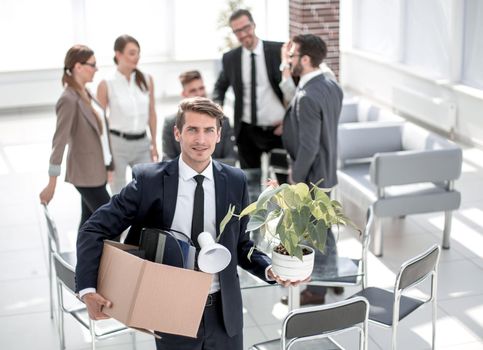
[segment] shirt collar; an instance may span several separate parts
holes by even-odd
[[[254,50],[252,51],[249,50],[244,47],[242,47],[243,54],[249,56],[250,56],[252,52],[255,53],[256,56],[258,56],[262,54],[263,52],[263,41],[260,39],[258,39],[258,43]]]
[[[306,83],[313,78],[323,73],[321,69],[317,69],[309,73],[302,75],[299,82],[299,88],[303,88]]]
[[[127,82],[126,76],[121,73],[118,69],[116,69],[115,74],[115,75],[118,79],[122,79]],[[135,76],[136,72],[134,71],[130,74],[130,78],[129,82],[131,82],[131,83],[135,81]]]
[[[191,180],[194,176],[199,175],[203,175],[206,179],[213,180],[213,163],[211,158],[210,157],[210,162],[209,164],[201,174],[197,172],[184,162],[181,155],[180,154],[178,163],[179,167],[179,176],[185,181]]]

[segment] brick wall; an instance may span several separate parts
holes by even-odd
[[[325,61],[329,67],[333,70],[337,77],[339,76],[339,0],[289,0],[289,19],[290,25],[289,32],[291,38],[295,35],[308,33],[318,35],[325,41],[328,47],[328,54]]]

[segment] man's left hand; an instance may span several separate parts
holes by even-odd
[[[274,280],[279,284],[285,287],[293,286],[297,286],[301,284],[305,284],[309,282],[311,279],[310,275],[307,279],[301,280],[295,280],[297,281],[286,280],[282,278],[278,275],[274,273],[272,268],[268,269],[267,274],[270,279]]]
[[[272,124],[275,128],[273,131],[273,134],[277,136],[281,136],[283,132],[283,122],[281,121],[279,121]]]

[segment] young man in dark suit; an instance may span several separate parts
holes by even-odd
[[[283,142],[292,160],[289,178],[289,182],[303,182],[307,184],[316,183],[321,187],[326,188],[334,187],[337,183],[337,129],[342,106],[343,92],[337,82],[325,76],[319,66],[327,54],[327,48],[325,43],[320,37],[310,34],[304,34],[293,37],[289,57],[292,75],[300,78],[296,94],[292,100],[284,120]],[[309,286],[301,293],[300,305],[325,303],[326,287]],[[333,263],[337,256],[337,250],[333,234],[329,227],[325,254],[316,254],[315,264],[322,264]],[[342,292],[342,288],[338,288],[334,290],[338,294]]]
[[[224,54],[222,60],[222,70],[215,85],[213,99],[223,105],[226,90],[231,86],[235,96],[234,114],[235,134],[240,163],[243,169],[260,169],[261,164],[260,157],[263,152],[268,152],[273,149],[282,147],[281,139],[282,123],[285,110],[283,103],[283,97],[279,85],[281,78],[280,66],[281,60],[281,50],[283,43],[260,40],[255,33],[256,26],[250,12],[242,9],[233,13],[228,21],[241,46]]]
[[[181,155],[172,161],[138,165],[133,170],[133,180],[107,204],[94,213],[79,232],[77,246],[76,282],[80,297],[86,304],[91,319],[100,319],[108,317],[102,312],[102,307],[109,307],[111,303],[96,292],[98,270],[103,247],[103,240],[113,238],[131,226],[126,242],[138,244],[140,231],[143,227],[160,228],[171,228],[185,233],[195,241],[201,231],[211,232],[214,238],[219,235],[219,226],[230,205],[234,205],[238,213],[248,204],[247,185],[244,173],[240,170],[212,160],[211,156],[220,137],[221,119],[223,115],[221,108],[208,99],[197,97],[181,101],[176,121],[175,136],[181,147]],[[162,339],[156,339],[156,349],[243,349],[243,321],[240,285],[236,269],[238,265],[267,282],[283,282],[272,272],[270,258],[256,249],[248,259],[248,254],[253,244],[246,229],[247,220],[232,220],[225,229],[219,242],[229,250],[232,257],[228,267],[214,276],[209,299],[204,311],[197,338],[192,338],[161,333]],[[200,190],[203,195],[200,206],[199,195]]]

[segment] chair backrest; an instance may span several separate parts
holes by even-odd
[[[55,222],[52,217],[50,213],[46,204],[43,204],[43,210],[47,225],[49,242],[50,252],[51,253],[55,251],[58,252],[60,251],[60,248],[57,228]]]
[[[75,283],[75,267],[71,265],[66,261],[62,257],[59,253],[55,252],[54,251],[53,255],[56,274],[57,277],[67,289],[69,289],[71,293],[75,293],[76,284]]]
[[[423,253],[407,261],[402,265],[396,281],[395,290],[402,290],[413,285],[417,284],[436,272],[436,270],[439,260],[441,248],[437,245],[434,245]]]
[[[338,332],[356,327],[361,324],[365,336],[367,336],[367,322],[368,318],[369,304],[365,298],[361,297],[357,297],[335,303],[320,306],[308,307],[294,310],[287,315],[282,326],[282,348],[285,349],[287,339],[292,339],[291,342],[296,341],[301,341],[301,338],[314,339],[314,337],[325,337],[333,333]]]

